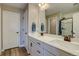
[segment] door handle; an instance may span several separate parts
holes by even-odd
[[[40,45],[40,43],[38,42],[36,43]]]
[[[37,51],[40,55],[40,51],[38,50]]]
[[[20,32],[15,32],[18,34]]]
[[[26,32],[25,34],[27,34]]]

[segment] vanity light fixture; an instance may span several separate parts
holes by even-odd
[[[48,8],[48,4],[46,3],[40,3],[38,4],[41,10],[46,10]]]

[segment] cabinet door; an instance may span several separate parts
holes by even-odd
[[[41,25],[43,22],[44,26],[44,31],[43,32],[46,32],[46,23],[45,14],[45,10],[39,10],[39,32],[42,32],[41,29]]]
[[[31,45],[30,49],[30,53],[32,56],[36,56],[36,50],[35,46],[33,42],[31,42],[30,45]]]
[[[30,39],[33,39],[29,37],[28,43],[29,49],[28,47],[28,51],[32,56],[32,50],[34,50],[33,46],[34,48],[34,42]]]
[[[30,54],[33,56],[43,56],[43,48],[41,48],[33,42],[31,42],[30,45]]]
[[[28,22],[29,26],[28,24],[28,32],[32,32],[32,27],[31,29],[32,26],[33,21],[36,25],[36,32],[38,28],[39,23],[38,25],[38,19],[39,21],[38,16],[38,6],[37,6],[34,4],[29,4],[28,7],[29,8],[28,15],[28,20],[29,18]]]
[[[52,54],[45,50],[44,51],[44,56],[56,56]]]
[[[29,38],[29,52],[32,56],[36,55],[35,49],[35,45],[33,41]]]
[[[37,44],[37,40],[36,42],[35,40],[31,38],[30,40],[29,38],[29,51],[32,56],[43,56],[43,48]],[[39,43],[40,43],[40,42],[39,41]]]
[[[79,37],[79,26],[78,28],[79,24],[79,11],[77,14],[76,12],[73,16],[73,36],[75,37]]]

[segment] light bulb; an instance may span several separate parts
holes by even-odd
[[[39,6],[42,10],[44,10],[48,8],[48,4],[44,3],[40,3]]]

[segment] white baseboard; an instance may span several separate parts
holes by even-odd
[[[1,52],[0,50],[0,54],[1,56]]]
[[[0,52],[0,56],[2,51],[3,52],[5,50],[1,50]]]
[[[0,50],[3,51],[4,51],[4,49]]]
[[[19,47],[26,47],[24,45],[20,45]]]

